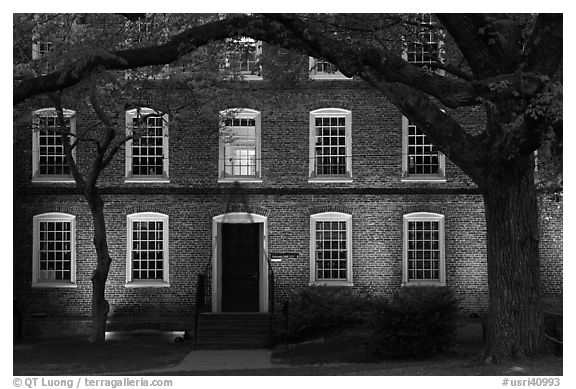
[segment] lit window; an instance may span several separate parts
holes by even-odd
[[[127,181],[167,181],[169,177],[168,172],[169,161],[168,154],[168,115],[148,108],[131,109],[126,112],[126,117],[127,135],[133,135],[133,139],[126,142],[126,177]]]
[[[319,80],[326,79],[324,80],[333,79],[353,79],[348,77],[343,74],[337,69],[335,65],[325,60],[319,58],[309,57],[310,78]]]
[[[444,215],[432,213],[421,212],[404,215],[403,283],[406,284],[416,284],[445,285],[444,235]]]
[[[445,181],[445,158],[443,154],[436,150],[435,146],[430,143],[424,133],[418,129],[416,125],[412,123],[404,116],[402,120],[403,136],[403,180],[411,181]]]
[[[32,167],[33,181],[36,182],[48,181],[53,182],[72,182],[73,180],[66,158],[61,136],[63,132],[59,129],[56,109],[50,108],[46,109],[38,110],[33,113],[33,139],[32,148],[33,162]],[[76,120],[74,111],[65,109],[63,112],[65,123],[65,131],[75,135]],[[75,155],[74,149],[71,155]]]
[[[223,61],[220,67],[225,74],[229,72],[229,77],[239,76],[246,80],[262,80],[262,67],[260,61],[262,54],[262,42],[254,40],[250,38],[243,37],[236,39],[230,39],[226,40],[226,50]]]
[[[160,287],[169,286],[168,269],[169,264],[168,245],[168,216],[163,214],[149,212],[133,214],[127,216],[127,229],[128,233],[127,240],[127,286],[138,287]]]
[[[76,287],[75,261],[76,259],[75,246],[75,216],[62,213],[48,213],[34,216],[33,221],[33,272],[32,287]]]
[[[249,109],[229,109],[220,112],[220,119],[221,121],[219,143],[219,181],[223,182],[228,181],[259,181],[261,177],[260,148],[261,117],[260,112]]]
[[[310,219],[311,241],[310,251],[311,265],[311,276],[310,280],[312,284],[352,286],[353,279],[352,274],[352,216],[348,214],[336,212],[328,212],[312,215]]]
[[[328,108],[330,109],[319,109],[310,113],[310,153],[309,176],[310,181],[351,181],[352,177],[351,164],[351,112],[346,110]]]

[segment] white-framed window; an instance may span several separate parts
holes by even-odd
[[[54,51],[54,42],[50,41],[42,41],[38,40],[33,42],[32,47],[32,59],[35,60],[39,60],[41,59],[48,54]]]
[[[75,235],[76,227],[76,220],[74,215],[62,213],[45,213],[33,217],[33,255],[32,278],[32,287],[39,288],[65,288],[76,287],[76,239]]]
[[[131,21],[125,21],[125,30],[129,37],[126,42],[128,45],[133,44],[139,44],[146,41],[150,38],[153,28],[153,21],[147,18]]]
[[[310,283],[316,285],[349,286],[353,286],[352,261],[352,215],[338,212],[325,212],[310,216]]]
[[[127,215],[127,246],[126,287],[169,287],[169,219],[168,215],[151,212],[138,213]]]
[[[438,151],[432,143],[430,143],[425,134],[417,128],[415,124],[410,122],[409,119],[403,116],[402,119],[402,181],[429,181],[446,182],[445,169],[445,158],[444,154]]]
[[[230,72],[230,77],[237,75],[241,76],[243,79],[251,81],[263,79],[261,62],[262,54],[262,41],[257,41],[251,38],[244,37],[238,38],[230,38],[225,41],[226,49],[223,60],[220,65],[220,70],[225,73]]]
[[[126,181],[143,182],[168,182],[169,178],[169,155],[168,151],[169,129],[168,115],[150,108],[136,108],[126,111],[126,136],[133,135],[133,139],[126,142]]]
[[[438,285],[443,286],[446,284],[445,277],[445,258],[444,215],[435,213],[421,212],[417,212],[403,215],[403,222],[404,237],[403,248],[403,285]]]
[[[337,69],[335,65],[323,59],[313,57],[309,57],[309,78],[315,80],[335,80],[333,79],[351,80],[352,78],[346,76]]]
[[[34,111],[33,115],[32,166],[32,182],[74,182],[67,162],[61,136],[61,132],[58,127],[58,120],[57,111],[53,108],[47,108]],[[76,134],[76,112],[65,108],[63,112],[65,122],[66,130],[72,134]],[[75,148],[72,152],[72,156],[75,157]]]
[[[261,113],[255,110],[244,108],[232,108],[220,112],[219,161],[219,182],[232,182],[236,181],[251,182],[261,182],[261,152],[260,147],[261,125]]]
[[[347,110],[334,108],[327,108],[325,109],[320,109],[310,112],[310,121],[309,182],[352,182],[352,149],[351,145],[352,119],[352,112]]]
[[[413,22],[419,25],[412,34],[405,42],[405,47],[403,57],[409,63],[419,66],[426,67],[439,61],[443,62],[444,53],[443,44],[443,36],[442,32],[434,28],[435,23],[430,13],[418,13]],[[437,72],[440,76],[445,74],[444,70],[438,69]]]

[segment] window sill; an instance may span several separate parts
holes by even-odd
[[[153,281],[146,281],[144,282],[129,282],[125,284],[126,289],[127,288],[161,288],[170,287],[170,285],[168,282],[160,281],[155,282]]]
[[[414,287],[425,286],[438,287],[442,287],[446,286],[446,282],[436,281],[426,281],[422,280],[424,281],[415,281],[403,282],[401,286],[406,287]]]
[[[232,177],[230,178],[222,178],[218,179],[218,183],[233,183],[237,182],[242,183],[261,183],[264,181],[260,178],[250,177],[251,178],[245,177],[247,178],[239,177]]]
[[[309,178],[308,181],[310,183],[352,183],[354,179],[347,177],[342,176],[344,177],[321,177]]]
[[[309,283],[309,286],[329,286],[327,287],[334,286],[339,286],[350,287],[354,286],[353,282],[345,281],[334,281],[326,280],[324,281],[317,281]]]
[[[77,288],[77,284],[73,283],[65,282],[37,282],[39,283],[35,283],[31,284],[32,288],[46,289],[63,288],[68,288],[70,289]]]
[[[170,183],[170,180],[165,178],[126,178],[124,182],[132,184],[133,183],[140,183],[144,184],[157,183]]]
[[[332,74],[310,74],[309,79],[312,80],[353,80],[353,78],[348,77],[340,73],[336,73]]]
[[[262,81],[263,79],[263,77],[258,75],[246,74],[242,74],[243,79],[246,81]]]
[[[67,184],[75,184],[75,180],[71,177],[36,177],[32,178],[31,182],[35,184],[50,184],[54,183]]]
[[[426,182],[443,183],[447,182],[446,177],[438,176],[415,176],[413,177],[407,177],[401,178],[401,182]]]

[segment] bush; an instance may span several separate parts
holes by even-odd
[[[390,300],[382,298],[374,299],[373,308],[368,325],[371,332],[370,341],[367,345],[368,350],[376,356],[385,358],[404,357],[426,357],[446,350],[449,346],[456,327],[456,320],[458,309],[458,301],[449,289],[436,287],[405,287]]]
[[[297,290],[290,296],[287,308],[286,317],[287,321],[285,337],[291,342],[298,342],[319,337],[328,337],[338,332],[363,322],[365,318],[370,297],[365,294],[354,292],[349,288],[318,286],[312,286]]]

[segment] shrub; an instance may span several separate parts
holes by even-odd
[[[446,350],[450,345],[450,341],[456,328],[456,320],[458,308],[458,301],[449,289],[442,287],[404,287],[390,300],[383,298],[374,299],[373,308],[368,325],[371,332],[370,341],[367,345],[368,350],[376,356],[385,358],[402,357],[426,357]]]
[[[370,297],[366,294],[355,292],[348,288],[320,286],[312,286],[296,290],[289,299],[287,312],[283,312],[288,316],[285,336],[289,342],[297,342],[318,337],[328,337],[340,331],[362,322],[365,318]]]

